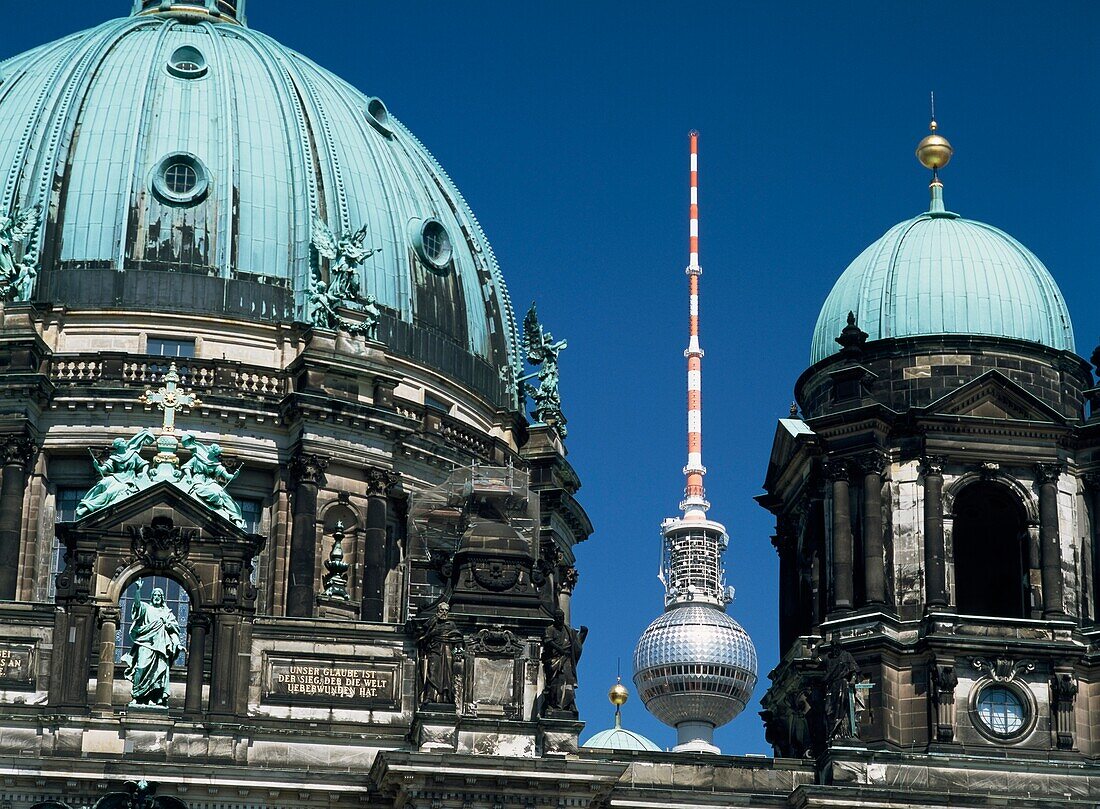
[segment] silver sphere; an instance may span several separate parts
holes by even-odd
[[[737,622],[716,606],[685,604],[673,607],[653,621],[641,636],[634,653],[634,682],[645,707],[664,724],[674,726],[690,722],[704,722],[715,727],[726,724],[744,710],[757,682],[757,653],[750,637]]]

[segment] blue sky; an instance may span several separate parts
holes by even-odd
[[[770,516],[756,505],[776,420],[787,413],[794,381],[805,367],[817,309],[847,263],[891,225],[926,209],[928,177],[912,154],[928,127],[928,90],[935,90],[941,130],[955,145],[955,159],[943,173],[947,208],[1007,230],[1045,261],[1067,297],[1081,354],[1088,357],[1100,336],[1096,267],[1100,243],[1100,180],[1098,176],[1100,8],[1091,3],[964,2],[949,4],[905,3],[573,2],[406,2],[250,0],[250,23],[385,101],[436,155],[463,191],[493,242],[518,307],[536,298],[546,327],[571,344],[562,356],[562,393],[570,428],[569,455],[585,483],[580,495],[597,531],[579,551],[581,574],[573,618],[592,629],[581,666],[581,710],[590,734],[612,721],[606,694],[620,657],[627,678],[635,639],[662,607],[656,573],[661,518],[674,515],[683,487],[686,313],[687,132],[700,130],[705,462],[712,515],[729,529],[728,577],[739,593],[731,611],[757,641],[763,682],[776,660],[776,571]],[[25,3],[3,0],[20,11],[6,16],[0,58],[128,11],[128,0]],[[755,703],[715,738],[727,753],[767,753]],[[650,719],[635,696],[625,708],[625,723],[667,746],[674,732]]]

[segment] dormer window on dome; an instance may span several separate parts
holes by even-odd
[[[431,269],[438,272],[445,272],[450,265],[453,254],[453,245],[447,230],[439,220],[434,218],[427,219],[413,222],[412,235],[413,246],[418,257]]]
[[[207,65],[204,55],[196,48],[188,45],[177,48],[172,54],[167,64],[168,72],[179,78],[194,79],[204,76],[207,72]]]
[[[208,174],[201,160],[190,153],[177,153],[165,157],[154,171],[153,182],[154,190],[162,201],[178,205],[196,204],[204,199],[209,186]]]

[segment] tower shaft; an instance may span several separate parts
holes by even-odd
[[[699,281],[702,271],[699,261],[698,152],[698,132],[692,131],[690,137],[689,261],[686,271],[689,278],[689,345],[685,352],[687,360],[687,464],[683,470],[686,477],[685,498],[681,505],[686,517],[689,513],[701,518],[709,507],[706,500],[703,480],[706,470],[702,463],[702,431],[701,374],[703,353],[699,339]]]

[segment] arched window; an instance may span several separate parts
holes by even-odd
[[[954,509],[953,537],[956,607],[963,614],[1017,618],[1027,617],[1027,527],[1024,509],[1014,494],[1006,487],[998,483],[982,481],[967,486],[957,496]]]

